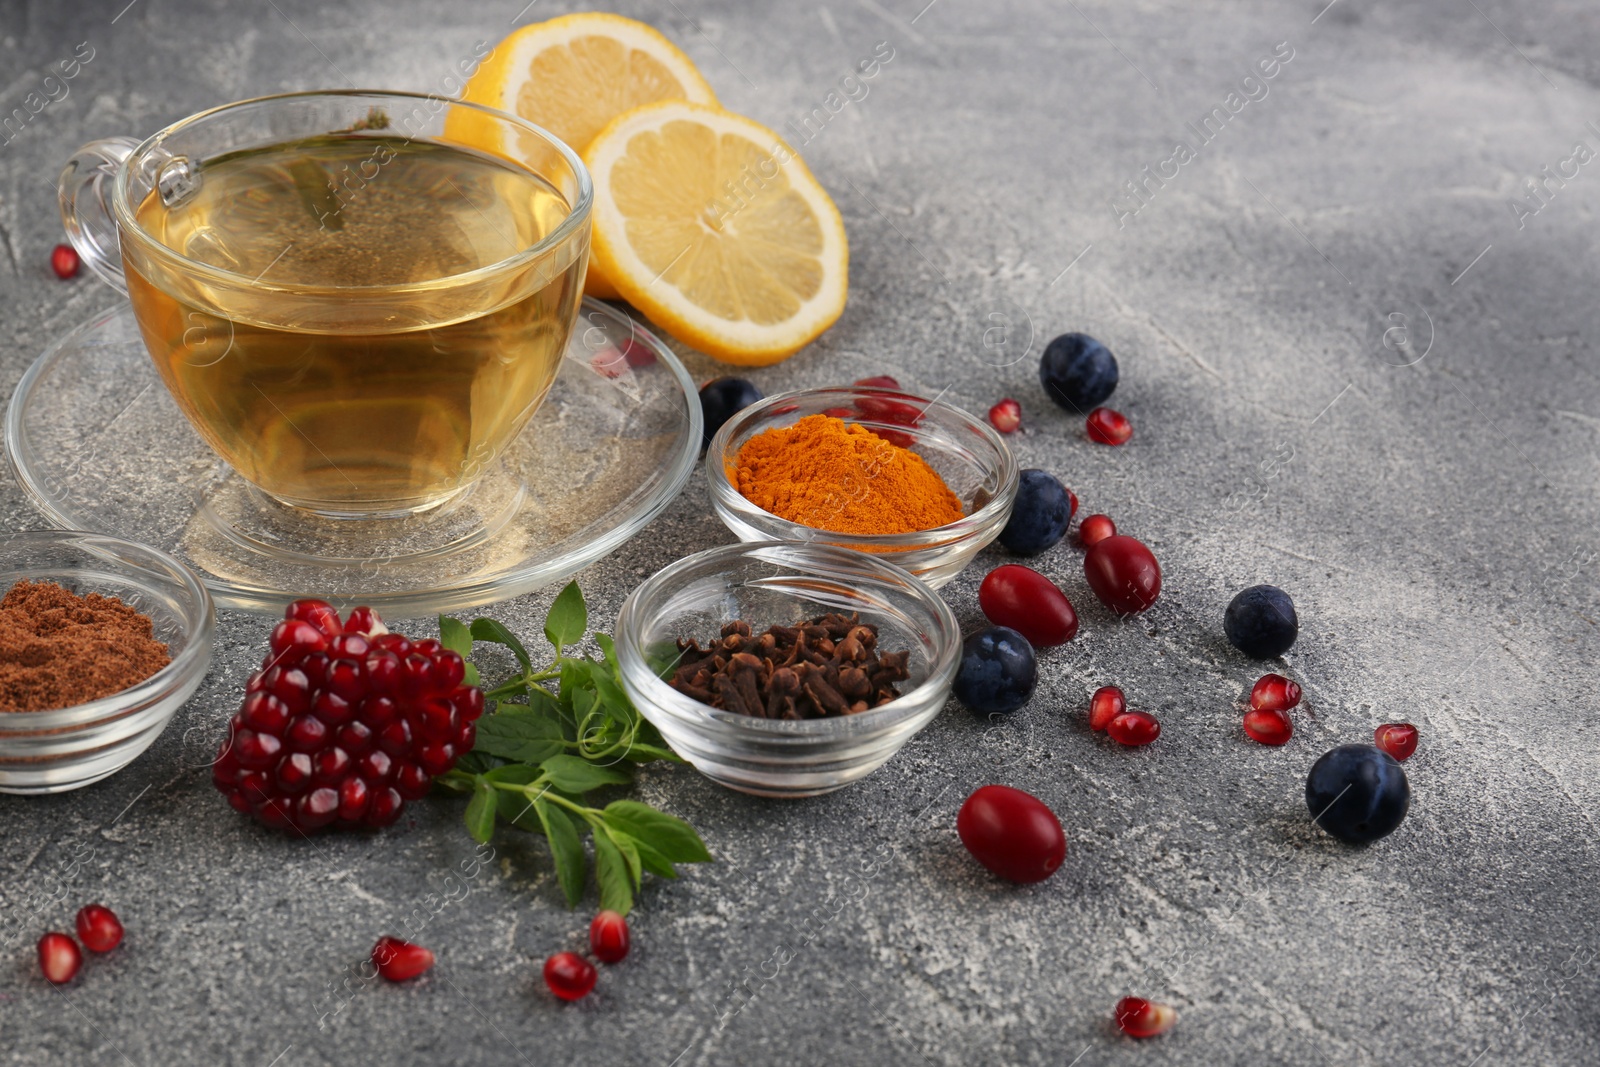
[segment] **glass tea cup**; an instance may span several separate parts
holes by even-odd
[[[95,274],[129,296],[145,343],[162,379],[191,425],[241,477],[282,503],[336,519],[401,516],[435,508],[471,486],[524,427],[554,382],[580,303],[589,247],[592,185],[574,151],[539,127],[500,111],[435,95],[331,90],[267,97],[204,110],[140,142],[117,137],[87,144],[66,164],[59,183],[62,217],[72,243]]]

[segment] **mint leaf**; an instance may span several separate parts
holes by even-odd
[[[439,616],[440,642],[445,648],[456,652],[466,659],[471,657],[473,641],[470,631],[467,626],[458,620],[447,616]]]
[[[512,706],[478,720],[474,750],[521,763],[538,764],[562,752],[566,746],[560,724],[550,718],[530,713],[525,708],[521,714],[511,710]]]
[[[631,910],[633,895],[628,865],[616,844],[609,835],[603,824],[596,822],[593,827],[597,879],[600,887],[600,906],[602,910],[613,910],[625,915]]]
[[[566,897],[569,908],[575,907],[583,895],[585,858],[580,838],[571,818],[565,810],[548,801],[541,799],[534,802],[534,806],[549,841],[558,879]]]
[[[474,783],[472,798],[465,811],[464,820],[470,835],[480,844],[488,841],[492,835],[495,824],[497,803],[495,795],[498,791],[480,775]]]
[[[542,771],[556,788],[564,792],[579,795],[601,786],[627,784],[631,778],[625,773],[591,763],[577,756],[564,754],[546,758],[542,764]]]
[[[711,857],[700,837],[688,823],[683,820],[636,801],[620,800],[611,802],[604,810],[605,819],[610,824],[660,853],[667,860],[674,863],[697,862],[709,862]]]
[[[464,683],[470,686],[481,686],[481,676],[476,666],[472,662],[468,661],[464,665]]]
[[[572,581],[557,595],[547,615],[544,626],[544,633],[559,652],[562,647],[580,642],[587,631],[587,609],[584,599],[576,581]]]
[[[532,673],[532,664],[528,653],[522,642],[502,624],[495,620],[487,618],[480,618],[471,623],[470,634],[475,639],[505,646],[511,650],[521,667],[524,674]]]

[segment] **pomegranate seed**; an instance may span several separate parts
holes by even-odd
[[[1142,542],[1124,535],[1112,535],[1092,545],[1084,556],[1085,579],[1105,606],[1120,615],[1142,612],[1152,606],[1159,597],[1161,588],[1161,569],[1153,554]]]
[[[630,946],[630,932],[624,916],[613,910],[606,910],[599,913],[592,922],[589,933],[591,949],[596,957],[607,963],[618,963],[627,956]]]
[[[1275,674],[1263,675],[1254,685],[1250,695],[1250,705],[1253,710],[1269,710],[1286,711],[1298,705],[1302,695],[1301,687],[1295,682],[1281,675]]]
[[[853,384],[857,386],[883,388],[900,391],[901,386],[896,378],[886,375],[880,375],[857,380]]]
[[[80,258],[77,252],[72,246],[65,244],[58,244],[51,250],[51,266],[54,272],[60,279],[65,280],[72,278],[77,274],[80,268]]]
[[[419,976],[429,970],[435,964],[435,956],[429,949],[394,937],[383,936],[375,943],[371,956],[373,964],[384,978],[393,982],[405,981]]]
[[[591,992],[597,980],[597,971],[592,964],[572,952],[560,952],[549,957],[543,967],[543,976],[550,989],[558,998],[569,1001],[579,1000]]]
[[[1101,514],[1093,514],[1086,517],[1081,523],[1079,529],[1080,542],[1086,547],[1090,547],[1109,537],[1116,535],[1116,529],[1113,521],[1108,516]]]
[[[40,939],[37,945],[38,958],[41,970],[48,981],[58,985],[71,981],[79,971],[82,961],[82,953],[77,943],[68,935],[57,932],[47,932]]]
[[[1087,433],[1090,439],[1099,443],[1119,447],[1130,439],[1133,431],[1130,422],[1120,413],[1106,407],[1097,407],[1091,411],[1087,417],[1086,425]]]
[[[1079,505],[1078,499],[1072,490],[1068,489],[1066,490],[1069,502],[1069,521],[1075,515]]]
[[[912,403],[888,399],[881,396],[861,396],[855,402],[855,408],[861,417],[877,419],[897,425],[909,427],[916,427],[920,425],[924,414],[923,409]]]
[[[1091,699],[1089,713],[1089,725],[1093,731],[1104,731],[1112,720],[1127,711],[1125,697],[1119,687],[1107,686],[1096,690]]]
[[[1243,730],[1253,740],[1264,745],[1279,746],[1285,744],[1291,739],[1293,732],[1292,722],[1285,711],[1275,708],[1260,708],[1247,711],[1243,718]]]
[[[1414,725],[1407,723],[1392,723],[1380,725],[1375,731],[1375,744],[1397,761],[1404,761],[1414,753],[1418,745],[1419,733]]]
[[[826,416],[846,420],[854,418],[856,414],[853,408],[846,407],[831,407],[824,410],[820,413]]]
[[[1136,997],[1123,997],[1116,1005],[1115,1014],[1118,1028],[1133,1038],[1147,1038],[1157,1036],[1169,1030],[1177,1019],[1176,1010],[1167,1005]]]
[[[1107,735],[1121,744],[1129,746],[1141,746],[1150,744],[1158,738],[1161,732],[1159,722],[1148,713],[1136,711],[1127,711],[1113,717],[1106,726]]]
[[[258,691],[247,696],[238,717],[243,725],[255,731],[271,734],[280,733],[286,726],[291,716],[289,709],[283,700],[264,691]]]
[[[306,656],[327,651],[328,637],[316,626],[301,620],[285,620],[276,626],[270,638],[270,645],[274,662],[297,666]]]
[[[344,632],[337,611],[327,602],[315,599],[301,599],[290,604],[285,612],[285,619],[304,621],[318,628],[326,637],[333,638]]]
[[[369,607],[359,606],[352,610],[346,620],[344,627],[346,632],[362,634],[371,638],[388,632],[377,613]]]
[[[1002,433],[1009,434],[1014,432],[1019,428],[1021,419],[1021,411],[1020,404],[1013,398],[1004,398],[990,408],[988,414],[988,420],[995,429]]]

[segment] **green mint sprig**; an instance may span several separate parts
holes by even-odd
[[[496,702],[494,711],[479,718],[474,749],[436,782],[471,796],[464,817],[469,834],[480,843],[487,841],[500,821],[548,837],[559,883],[571,908],[582,898],[588,864],[581,833],[591,834],[601,908],[628,914],[644,872],[676,878],[675,864],[711,861],[702,839],[687,822],[637,801],[615,800],[600,808],[588,806],[582,797],[597,788],[629,784],[633,765],[659,759],[681,761],[631,703],[621,685],[613,640],[602,632],[594,635],[604,658],[566,655],[564,650],[581,642],[588,630],[587,606],[575,581],[558,594],[546,618],[543,631],[556,652],[552,663],[537,671],[524,644],[501,623],[482,617],[468,625],[450,617],[440,617],[441,642],[467,659],[467,682],[481,685],[471,654],[477,642],[504,646],[516,658],[518,673],[485,691],[485,697]]]

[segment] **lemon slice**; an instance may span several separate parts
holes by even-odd
[[[499,43],[466,85],[462,98],[520,116],[546,129],[580,153],[612,118],[642,104],[680,98],[714,106],[717,97],[689,58],[670,41],[648,25],[613,14],[583,12],[521,27]],[[497,128],[462,109],[446,128],[447,137],[530,162],[541,157],[537,145],[504,144]],[[590,295],[614,299],[618,292],[591,266],[586,288]]]
[[[848,245],[838,209],[795,152],[774,132],[744,117],[699,104],[671,101],[644,106],[617,117],[583,152],[594,182],[592,261],[626,299],[674,337],[728,363],[766,366],[789,356],[827,329],[844,309],[848,280]]]

